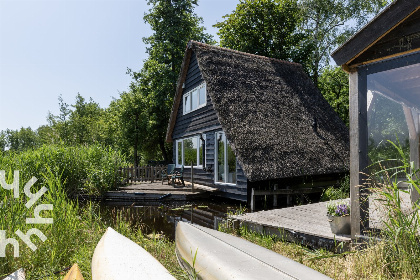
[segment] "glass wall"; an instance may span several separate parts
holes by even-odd
[[[369,164],[375,163],[381,160],[396,159],[403,159],[398,151],[392,144],[393,143],[401,148],[405,157],[411,160],[418,160],[419,131],[420,79],[420,63],[408,66],[389,70],[367,75],[367,113],[368,135],[368,152]],[[400,166],[402,164],[397,161],[387,161],[382,164],[386,167]]]

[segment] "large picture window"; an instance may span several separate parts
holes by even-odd
[[[191,167],[191,162],[193,166],[202,167],[204,159],[203,154],[203,143],[204,138],[201,139],[198,135],[193,137],[186,138],[176,141],[176,166],[179,167],[183,165]]]
[[[228,142],[224,133],[222,132],[216,132],[216,149],[215,156],[216,154],[215,177],[215,183],[221,183],[236,184],[236,157]]]
[[[203,83],[197,87],[190,91],[184,94],[183,99],[183,113],[184,115],[203,107],[206,105],[206,85],[207,84]]]

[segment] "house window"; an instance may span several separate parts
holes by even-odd
[[[222,132],[216,132],[216,149],[215,153],[216,159],[215,158],[216,163],[215,168],[215,182],[218,183],[236,184],[236,157],[228,142],[224,133]]]
[[[188,92],[183,96],[183,113],[184,115],[203,107],[206,105],[206,85],[207,84],[203,83],[199,85],[199,86]]]
[[[191,167],[191,162],[193,166],[202,167],[203,165],[203,140],[200,139],[200,136],[191,137],[182,139],[176,141],[176,167],[180,167],[183,165],[187,167]],[[204,140],[204,135],[203,138]]]

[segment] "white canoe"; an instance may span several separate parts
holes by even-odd
[[[152,279],[173,280],[175,279],[163,265],[139,245],[120,234],[111,228],[108,228],[97,245],[94,252],[92,260],[92,280],[121,280]]]
[[[26,276],[25,275],[24,269],[22,268],[18,270],[11,274],[7,276],[2,280],[25,280]]]
[[[250,279],[254,280],[259,279],[312,279],[310,280],[332,279],[310,268],[272,251],[237,237],[214,230],[183,222],[178,222],[176,229],[176,251],[178,260],[183,268],[190,272],[195,254],[197,251],[194,268],[200,279],[222,279],[226,280],[231,279]]]

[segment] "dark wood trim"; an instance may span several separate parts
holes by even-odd
[[[173,142],[172,135],[178,112],[180,102],[182,98],[183,87],[187,74],[192,53],[191,45],[191,41],[187,47],[182,64],[180,73],[177,84],[177,89],[174,97],[174,101],[168,125],[166,137],[166,142]]]
[[[369,64],[365,65],[366,69],[366,75],[368,75],[393,69],[420,63],[420,51],[417,52],[399,56],[384,60],[379,61]]]
[[[400,24],[412,14],[420,8],[418,1],[406,0],[398,0],[391,3],[388,7],[372,20],[349,40],[331,54],[337,65],[349,64],[356,58]]]

